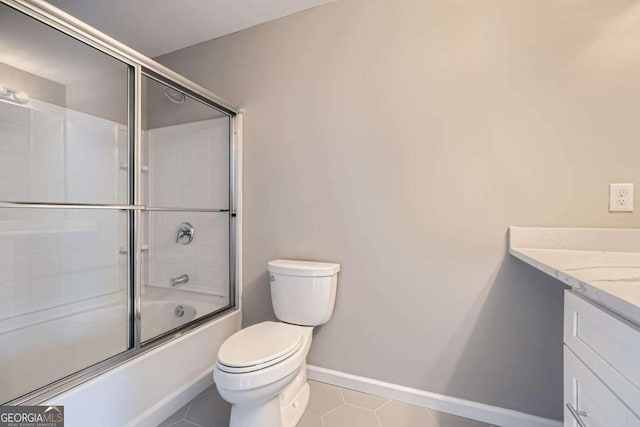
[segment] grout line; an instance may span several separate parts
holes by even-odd
[[[428,408],[424,408],[426,412],[427,412],[429,416],[434,422],[436,426],[436,427],[440,427],[440,426],[439,422],[435,419],[434,414]]]
[[[382,424],[379,418],[377,413],[374,410],[374,415],[376,420],[378,424],[378,427],[382,427]]]
[[[378,408],[373,409],[361,406],[356,404],[350,403],[346,403],[343,405],[349,406],[360,409],[368,411],[373,412],[377,411]]]
[[[329,415],[334,412],[338,409],[346,405],[345,403],[344,403],[340,405],[323,415],[322,416],[323,418],[328,415]]]
[[[378,408],[374,411],[377,411],[383,408],[392,402],[394,402],[394,400],[390,399],[388,401],[383,404]]]
[[[189,411],[191,407],[192,401],[189,401],[188,403],[189,405],[184,414],[182,418],[167,426],[167,427],[171,427],[182,421],[185,421],[190,422],[185,419],[185,418]],[[175,411],[173,415],[172,413],[169,417],[166,418],[169,418],[175,414]],[[183,408],[179,408],[177,412],[181,410]]]
[[[191,408],[192,407],[193,399],[189,402],[189,405],[183,416],[182,421],[190,422],[187,420],[186,419],[187,415],[188,415]]]
[[[217,392],[217,390],[215,386],[210,386],[198,395],[196,398],[200,396],[207,396],[215,392]]]
[[[378,412],[377,411],[383,408],[392,402],[394,401],[391,399],[390,399],[388,400],[380,406],[374,411],[374,415],[379,425],[379,427],[382,427],[382,423],[378,416]]]
[[[381,404],[381,405],[374,409],[374,412],[377,411],[391,402],[392,402],[392,399],[388,399],[387,401]]]
[[[337,387],[340,391],[341,396],[344,404],[350,406],[369,411],[373,411],[374,412],[381,408],[387,404],[392,400],[388,399],[383,403],[377,407],[372,409],[349,402],[346,402],[346,399],[343,392],[346,389],[358,393],[370,396],[381,397],[375,395],[345,388],[341,387]]]

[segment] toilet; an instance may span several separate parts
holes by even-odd
[[[214,381],[222,398],[231,404],[230,427],[295,427],[305,410],[309,400],[309,388],[306,375],[306,358],[311,344],[313,327],[326,323],[332,317],[340,264],[289,260],[276,260],[268,263],[272,304],[278,322],[266,321],[240,330],[227,339],[220,348],[214,374]]]

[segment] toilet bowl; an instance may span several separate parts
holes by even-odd
[[[237,427],[259,426],[264,427],[292,427],[296,425],[303,413],[309,398],[308,386],[306,382],[306,359],[312,339],[312,328],[277,322],[264,322],[241,330],[243,334],[235,340],[226,342],[221,349],[214,372],[214,380],[223,399],[232,404],[230,426]],[[271,339],[269,352],[259,345]]]
[[[325,323],[331,316],[334,305],[339,264],[283,260],[269,262],[270,282],[274,310],[280,322],[263,322],[238,331],[226,340],[220,348],[214,374],[214,381],[222,398],[231,404],[230,427],[295,427],[305,411],[309,398],[309,388],[306,375],[306,358],[311,345],[313,327]]]

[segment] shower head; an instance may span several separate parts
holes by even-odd
[[[185,97],[184,94],[177,90],[170,87],[166,86],[164,90],[164,93],[167,98],[172,102],[177,104],[181,104],[185,101]]]

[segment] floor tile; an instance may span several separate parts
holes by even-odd
[[[213,390],[208,389],[193,399],[191,405],[184,418],[187,421],[203,427],[227,427],[229,423],[229,419],[231,407],[230,404],[223,400],[215,389]]]
[[[379,408],[383,405],[389,401],[389,399],[384,398],[377,396],[356,391],[347,389],[342,389],[342,392],[345,402],[351,405],[361,407],[366,409],[375,410]]]
[[[300,420],[296,426],[297,427],[323,427],[323,422],[321,417],[317,415],[305,412]]]
[[[214,393],[218,393],[217,389],[215,384],[212,384],[212,385],[203,391],[200,395],[206,395]]]
[[[424,408],[396,401],[392,401],[376,411],[382,427],[438,427],[436,423],[428,411]]]
[[[430,413],[437,423],[439,427],[490,427],[490,425],[483,422],[478,421],[456,416],[449,414],[431,410]]]
[[[392,400],[315,381],[309,381],[311,395],[309,404],[297,427],[493,427],[488,424]],[[212,385],[161,423],[158,427],[228,427],[231,406],[221,398],[215,386]]]
[[[306,411],[321,416],[326,414],[344,403],[340,389],[341,388],[319,382],[313,381],[309,381],[310,389],[310,397],[309,404]]]
[[[157,426],[160,427],[167,427],[172,425],[183,419],[185,415],[191,404],[191,402],[188,402],[188,403],[174,413],[161,423]]]
[[[369,410],[364,409],[348,405],[343,405],[334,411],[323,417],[324,423],[324,427],[378,427],[380,426],[374,412]]]

